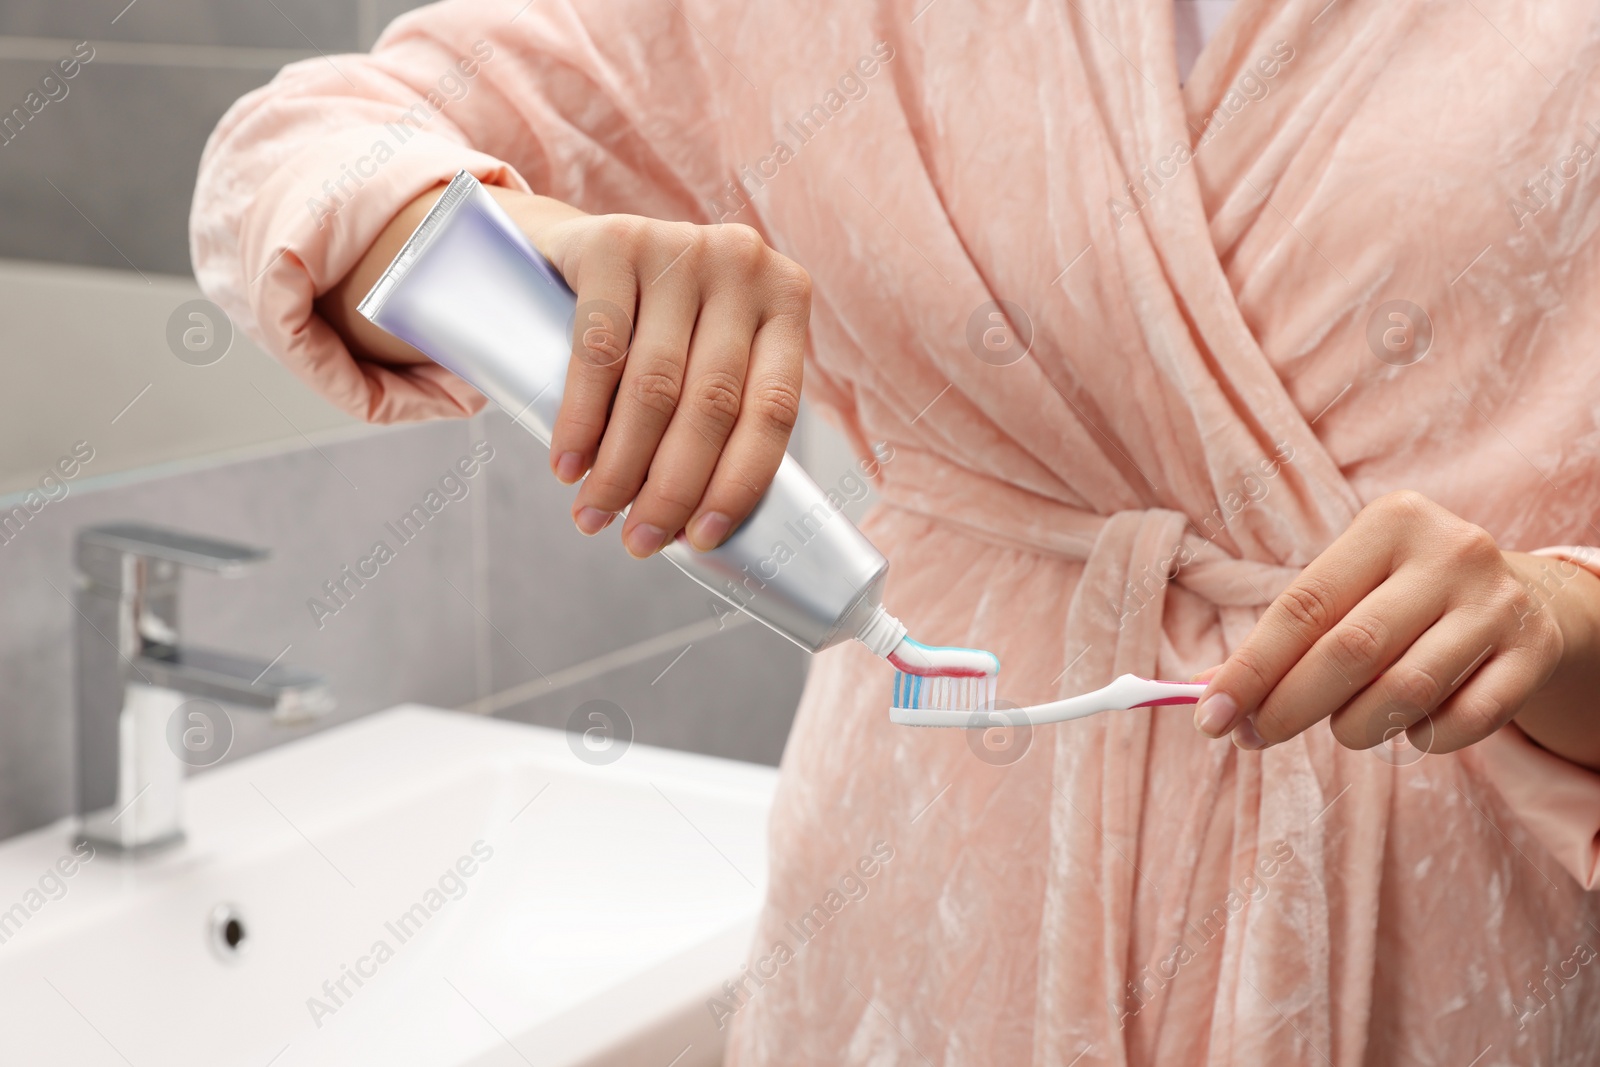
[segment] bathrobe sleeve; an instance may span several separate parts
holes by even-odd
[[[675,6],[655,0],[450,0],[406,15],[388,27],[370,54],[323,56],[292,64],[226,112],[203,153],[191,215],[191,255],[200,286],[239,325],[309,385],[358,419],[389,422],[471,414],[485,403],[476,391],[434,363],[394,367],[357,360],[314,309],[314,301],[347,273],[400,208],[464,168],[486,183],[547,194],[589,211],[631,212],[661,218],[704,221],[706,196],[722,169],[715,148],[709,48]]]
[[[1550,753],[1533,742],[1512,722],[1474,748],[1482,771],[1523,824],[1588,891],[1600,888],[1600,774]],[[1562,558],[1600,575],[1600,549],[1577,546],[1559,546],[1535,550],[1532,554]]]

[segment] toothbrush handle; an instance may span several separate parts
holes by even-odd
[[[1146,707],[1196,703],[1206,688],[1204,683],[1183,683],[1167,681],[1141,679],[1130,675],[1122,677],[1138,683],[1141,697],[1136,703],[1129,704],[1128,707]]]
[[[1126,673],[1101,689],[1056,701],[1020,709],[1014,713],[997,713],[1002,716],[1014,714],[1035,725],[1075,720],[1104,712],[1163,705],[1196,702],[1205,689],[1205,684],[1149,680]]]

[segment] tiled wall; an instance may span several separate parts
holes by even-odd
[[[615,542],[615,528],[592,541],[578,534],[567,518],[570,491],[548,474],[543,447],[499,413],[467,421],[424,424],[193,472],[70,495],[47,506],[0,551],[0,839],[68,814],[73,794],[72,534],[83,525],[128,519],[270,547],[274,557],[237,578],[187,575],[180,611],[187,640],[321,671],[332,681],[340,708],[313,730],[409,700],[562,727],[580,704],[599,697],[622,707],[633,724],[635,740],[773,764],[780,755],[807,667],[805,654],[759,625],[717,620],[704,593],[663,560],[632,562]],[[420,500],[474,443],[487,440],[495,451],[461,500],[449,504],[404,547],[385,526]],[[331,616],[315,617],[307,602],[381,538],[397,549],[395,557]],[[245,713],[236,713],[232,759],[302,734]]]
[[[0,150],[0,203],[5,205],[5,225],[0,228],[0,257],[39,259],[172,274],[190,273],[185,227],[197,164],[206,137],[231,102],[268,81],[281,66],[294,60],[367,48],[390,18],[420,4],[399,0],[66,0],[6,0],[0,7],[0,115],[18,107],[57,61],[73,55],[79,41],[88,41],[94,57],[65,83],[66,95],[45,104]]]

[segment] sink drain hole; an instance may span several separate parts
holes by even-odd
[[[248,948],[248,931],[243,919],[236,908],[229,904],[219,904],[211,913],[208,924],[208,940],[214,953],[221,959],[231,962],[237,960]]]

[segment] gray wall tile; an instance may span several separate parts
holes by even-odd
[[[427,5],[430,0],[358,0],[362,29],[361,45],[363,49],[370,48],[380,32],[397,17],[410,11]]]
[[[493,689],[501,690],[676,628],[714,618],[709,594],[664,560],[634,561],[620,545],[620,522],[593,538],[585,538],[568,518],[575,490],[561,485],[549,471],[547,449],[497,411],[489,417],[489,438],[499,451],[490,475],[488,553],[489,613],[498,632],[493,644]]]
[[[8,0],[0,9],[0,35],[185,44],[297,48],[312,48],[326,52],[349,51],[357,47],[358,1],[328,2],[317,0],[239,0],[229,3],[207,0],[115,0]]]
[[[7,225],[0,229],[0,256],[184,275],[191,274],[186,226],[200,157],[207,137],[228,107],[245,93],[269,80],[272,72],[89,63],[70,83],[66,97],[46,104],[9,143],[0,146],[0,204],[5,204]],[[49,65],[30,61],[0,59],[0,112],[19,106]]]
[[[775,765],[783,751],[807,671],[810,657],[796,646],[759,624],[748,623],[687,646],[532,700],[499,713],[499,717],[566,729],[575,711],[590,700],[605,700],[622,709],[631,720],[635,742]]]

